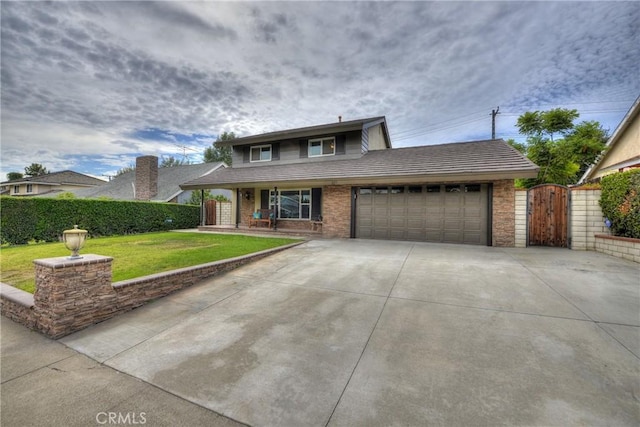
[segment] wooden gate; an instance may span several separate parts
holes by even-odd
[[[216,200],[211,199],[213,200],[206,200],[205,203],[205,225],[216,225]]]
[[[528,226],[528,245],[536,246],[568,247],[568,217],[570,193],[568,188],[564,186],[553,184],[544,184],[529,189],[527,196],[528,202],[527,216]]]

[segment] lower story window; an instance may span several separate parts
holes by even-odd
[[[311,209],[311,189],[304,189],[302,190],[279,190],[277,196],[278,196],[277,217],[284,219],[310,219]],[[275,209],[276,195],[274,191],[270,191],[270,198],[269,209]]]
[[[33,185],[31,184],[27,184],[26,188],[26,192],[28,193],[32,193],[33,191]]]

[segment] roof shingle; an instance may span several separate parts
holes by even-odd
[[[184,189],[210,188],[212,186],[235,186],[264,183],[282,183],[320,181],[330,181],[338,183],[361,182],[366,179],[377,180],[385,178],[427,179],[431,181],[439,179],[445,180],[458,176],[482,176],[486,179],[493,175],[500,179],[535,177],[539,168],[502,139],[468,142],[371,151],[357,159],[261,166],[257,167],[231,168],[217,171],[180,185]]]

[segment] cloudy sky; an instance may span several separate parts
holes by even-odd
[[[144,153],[201,161],[203,151],[221,132],[232,131],[241,136],[337,121],[339,114],[345,120],[386,115],[394,147],[483,139],[491,137],[491,111],[499,106],[497,137],[519,138],[513,124],[522,112],[560,107],[578,109],[581,120],[597,120],[612,131],[640,94],[640,2],[131,2],[1,2],[1,180],[9,171],[20,171],[35,161],[54,171],[69,169],[97,176],[112,174]]]

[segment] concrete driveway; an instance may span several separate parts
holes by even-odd
[[[640,421],[640,273],[638,264],[595,253],[546,248],[511,249],[420,243],[355,240],[315,240],[254,263],[60,340],[65,344],[109,366],[239,422],[259,426],[522,425],[638,425]]]

